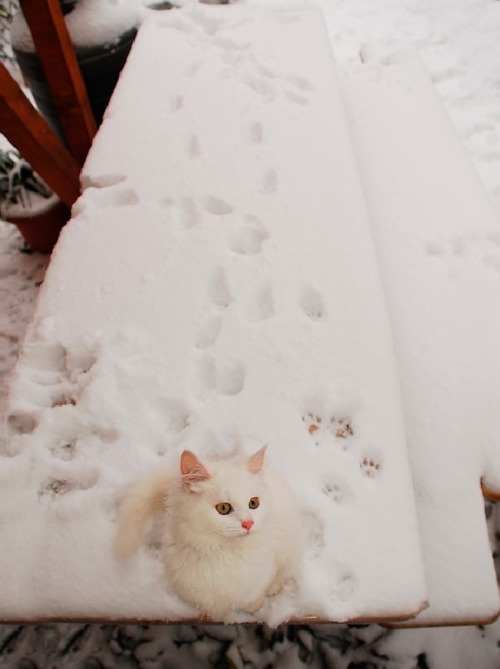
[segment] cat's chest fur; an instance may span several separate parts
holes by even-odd
[[[167,574],[174,588],[183,599],[215,619],[222,618],[232,609],[250,610],[256,601],[272,584],[276,573],[276,562],[274,545],[256,534],[251,537],[245,537],[231,546],[221,544],[201,547],[183,543],[176,543],[174,539],[165,544],[164,553]]]

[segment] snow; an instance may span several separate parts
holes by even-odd
[[[65,18],[67,28],[74,46],[78,48],[89,48],[104,45],[112,45],[117,42],[122,34],[139,26],[147,11],[144,3],[139,0],[79,0],[75,7]],[[36,50],[27,24],[20,10],[13,19],[11,32],[12,42],[16,49],[29,52]]]
[[[360,0],[344,3],[330,1],[321,3],[326,13],[337,59],[342,63],[357,61],[360,44],[379,39],[409,42],[416,46],[453,123],[498,211],[500,191],[497,148],[500,141],[498,119],[498,73],[496,65],[500,56],[498,2],[482,0],[400,1],[385,0],[375,3]],[[313,654],[307,660],[311,666],[324,666],[323,652],[339,649],[335,656],[336,666],[347,667],[351,661],[366,661],[378,667],[414,667],[419,666],[464,668],[472,665],[492,669],[498,666],[498,623],[481,630],[470,628],[415,630],[389,632],[372,625],[364,630],[347,629],[342,626],[313,626],[309,628],[314,644]],[[71,655],[65,660],[58,654],[59,666],[71,666],[79,649],[90,662],[98,655],[102,661],[131,663],[135,666],[147,666],[136,659],[136,648],[145,653],[150,645],[155,647],[154,659],[167,658],[176,666],[182,666],[198,639],[232,628],[206,628],[121,626],[102,628],[94,626],[54,625],[37,628],[24,628],[20,633],[14,626],[5,626],[5,640],[12,631],[12,641],[5,645],[13,659],[28,657],[42,660],[53,656],[55,640],[59,639],[59,648],[70,649]],[[17,238],[10,226],[1,228],[2,318],[0,341],[2,371],[6,371],[12,364],[19,337],[32,309],[32,302],[46,262],[42,256],[16,255]],[[281,633],[265,638],[267,651],[263,652],[261,634],[252,628],[237,627],[238,637],[235,643],[242,656],[250,652],[255,666],[278,665],[284,648],[295,643],[300,648],[291,628],[284,642],[277,642]],[[182,647],[176,651],[170,640],[178,642],[182,639]],[[196,629],[196,633],[186,640],[184,631]],[[388,655],[390,660],[379,659],[382,654]],[[449,500],[450,510],[456,500]]]
[[[13,204],[8,203],[6,206],[3,202],[0,205],[0,214],[5,218],[13,219],[26,216],[26,211],[27,209],[33,216],[42,214],[46,212],[60,200],[54,193],[47,198],[37,193],[26,192],[24,195],[26,201]]]
[[[497,217],[438,102],[427,75],[412,54],[374,48],[363,51],[364,65],[348,69],[343,80],[345,93],[393,325],[420,524],[431,607],[419,616],[419,622],[462,621],[496,616],[499,604],[480,488],[481,478],[489,491],[499,491],[500,455],[497,442],[500,359],[498,352],[500,284],[498,280],[500,237]]]
[[[420,610],[426,599],[392,338],[364,202],[322,16],[317,10],[251,10],[233,7],[153,14],[144,24],[83,170],[85,190],[53,256],[11,386],[3,493],[6,508],[23,508],[24,533],[12,527],[0,560],[7,572],[18,558],[20,536],[30,536],[33,548],[18,578],[4,584],[2,616],[107,617],[176,619],[196,614],[156,584],[162,581],[160,556],[147,550],[129,569],[119,569],[109,549],[116,507],[124,487],[144,471],[153,470],[188,447],[207,458],[268,443],[271,459],[297,490],[311,536],[299,585],[268,601],[256,618],[276,624],[290,617],[314,616],[333,620],[405,617]],[[47,552],[64,556],[64,565],[46,578],[42,599],[23,592],[16,607],[12,600]],[[182,114],[170,104],[172,98],[183,100]],[[151,128],[145,136],[132,132],[138,125]],[[221,109],[217,115],[205,114],[211,104]],[[157,67],[176,60],[176,68]],[[301,160],[307,150],[307,171]]]

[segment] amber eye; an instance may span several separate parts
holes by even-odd
[[[217,512],[222,515],[226,515],[230,513],[233,510],[231,504],[226,502],[222,502],[217,504],[215,508],[216,508]]]
[[[250,500],[248,505],[250,509],[255,509],[259,507],[260,501],[258,497],[252,497]]]

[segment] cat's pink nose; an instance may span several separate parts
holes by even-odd
[[[250,531],[254,524],[254,521],[251,519],[246,520],[242,521],[241,526],[248,532]]]

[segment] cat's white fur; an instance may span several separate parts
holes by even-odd
[[[171,583],[181,598],[214,619],[222,619],[231,610],[257,611],[267,595],[279,593],[286,580],[295,574],[302,545],[301,516],[292,492],[281,476],[272,467],[264,466],[265,446],[250,457],[202,463],[191,451],[183,451],[179,468],[164,470],[136,484],[125,499],[118,518],[115,550],[118,557],[127,557],[137,551],[143,539],[147,525],[155,514],[160,514],[162,529],[162,548],[166,569]],[[222,516],[215,507],[222,502],[230,503],[234,511]],[[259,497],[259,508],[249,509],[249,500]]]

